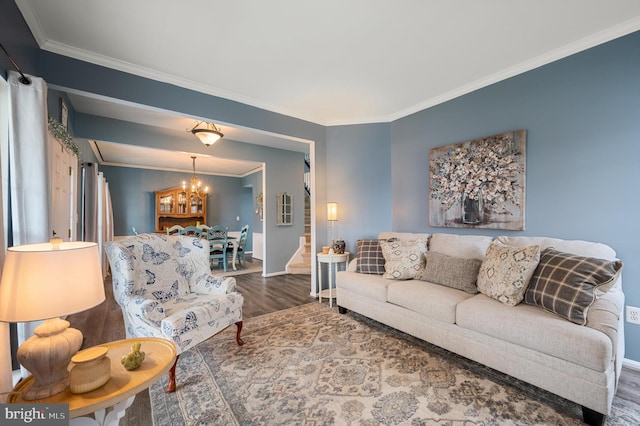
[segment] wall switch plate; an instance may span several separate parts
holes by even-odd
[[[626,306],[626,321],[630,323],[636,324],[640,324],[640,308],[636,307],[628,306]]]

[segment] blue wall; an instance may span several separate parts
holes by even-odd
[[[355,254],[356,239],[375,237],[382,230],[391,229],[392,208],[391,203],[390,142],[390,124],[377,124],[329,127],[327,131],[327,154],[328,162],[327,187],[328,201],[338,202],[338,220],[335,224],[334,235],[337,238],[343,237],[347,245],[347,250]],[[327,230],[326,242],[331,239],[330,230]]]
[[[380,230],[498,235],[535,235],[603,242],[613,247],[624,262],[623,283],[627,305],[640,306],[640,244],[640,222],[635,213],[640,211],[640,102],[640,31],[437,106],[390,123],[389,161],[385,162],[379,157],[385,150],[384,141],[371,144],[370,137],[379,129],[379,125],[330,128],[327,133],[327,148],[329,164],[327,198],[343,199],[344,211],[357,211],[363,220],[350,220],[348,234],[352,248],[356,238],[368,237]],[[436,228],[428,226],[429,179],[428,174],[429,149],[517,129],[527,129],[526,212],[526,231],[517,232],[476,229]],[[640,326],[626,323],[626,358],[640,362]],[[340,155],[355,152],[347,168]],[[391,221],[383,214],[373,214],[391,206]],[[375,199],[365,196],[373,187],[378,191]],[[391,187],[381,181],[390,175]]]

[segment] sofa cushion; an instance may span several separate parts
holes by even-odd
[[[501,236],[496,238],[496,240],[506,245],[516,247],[521,247],[535,245],[539,245],[541,250],[551,247],[559,251],[575,254],[581,256],[595,257],[601,259],[612,260],[616,260],[616,253],[612,248],[604,244],[580,240],[564,240],[556,238],[546,237],[529,237],[521,236],[517,237],[509,236]]]
[[[587,327],[578,326],[538,307],[522,303],[514,307],[508,306],[481,294],[478,294],[456,305],[456,321],[458,326],[500,339],[601,372],[609,368],[613,355],[613,348],[610,338],[600,331]]]
[[[391,281],[388,287],[388,302],[402,307],[438,321],[450,324],[455,324],[456,320],[456,305],[461,302],[473,296],[467,293],[437,284],[416,280],[409,280],[407,281]]]
[[[622,262],[618,260],[610,261],[596,258],[580,256],[558,251],[552,248],[547,248],[542,253],[540,263],[536,269],[525,297],[526,303],[540,306],[544,309],[580,325],[585,325],[587,318],[587,311],[598,296],[609,290],[622,270]]]
[[[431,235],[427,233],[421,233],[399,232],[387,231],[383,231],[378,234],[378,238],[384,240],[393,240],[406,241],[422,239],[428,240]]]
[[[384,278],[399,280],[412,279],[416,277],[424,267],[425,261],[424,255],[427,251],[427,240],[423,239],[418,240],[404,241],[381,241],[380,244],[385,261],[385,269]]]
[[[416,278],[420,280],[426,281],[465,291],[472,294],[479,292],[476,285],[478,274],[482,261],[475,259],[466,259],[450,256],[430,250],[426,254],[426,264],[424,269]]]
[[[338,271],[336,275],[336,287],[338,292],[343,288],[354,293],[361,295],[362,299],[372,299],[381,302],[387,302],[387,286],[394,281],[385,279],[381,275],[367,274],[361,274],[356,272],[342,271]]]
[[[429,249],[446,255],[464,258],[470,258],[483,260],[486,252],[489,246],[492,241],[492,237],[485,236],[463,235],[435,233],[429,241]]]
[[[514,306],[522,302],[530,280],[540,260],[540,249],[537,245],[526,247],[512,247],[506,246],[499,242],[492,242],[488,249],[479,271],[477,285],[480,292],[510,306]]]
[[[362,239],[357,241],[357,257],[356,272],[367,274],[373,274],[382,275],[385,271],[385,261],[380,244],[380,240],[376,239]]]

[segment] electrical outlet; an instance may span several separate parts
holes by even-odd
[[[639,324],[640,324],[640,308],[636,307],[628,306],[626,306],[626,321],[630,323]]]

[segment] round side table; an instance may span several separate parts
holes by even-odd
[[[319,253],[317,254],[318,268],[318,292],[319,302],[321,303],[323,297],[329,299],[330,308],[332,306],[332,300],[336,297],[337,291],[335,287],[335,275],[340,264],[344,264],[345,269],[348,262],[350,254],[349,251],[341,254],[325,254]],[[322,264],[327,264],[328,272],[328,282],[329,286],[328,289],[322,290]]]
[[[132,404],[136,394],[147,388],[161,378],[163,374],[167,373],[176,359],[176,350],[174,344],[168,340],[157,338],[133,338],[97,345],[108,349],[107,357],[111,360],[111,375],[109,380],[102,386],[90,392],[79,394],[73,394],[68,388],[64,391],[46,398],[32,401],[25,401],[21,396],[21,392],[33,382],[34,378],[30,376],[16,385],[8,402],[22,404],[36,403],[41,404],[69,404],[70,425],[117,425],[123,416],[126,409]],[[141,343],[141,350],[145,352],[145,359],[137,370],[127,371],[121,363],[121,357],[129,353],[132,345],[137,342]],[[95,420],[83,417],[94,412]],[[110,412],[105,410],[111,407]]]

